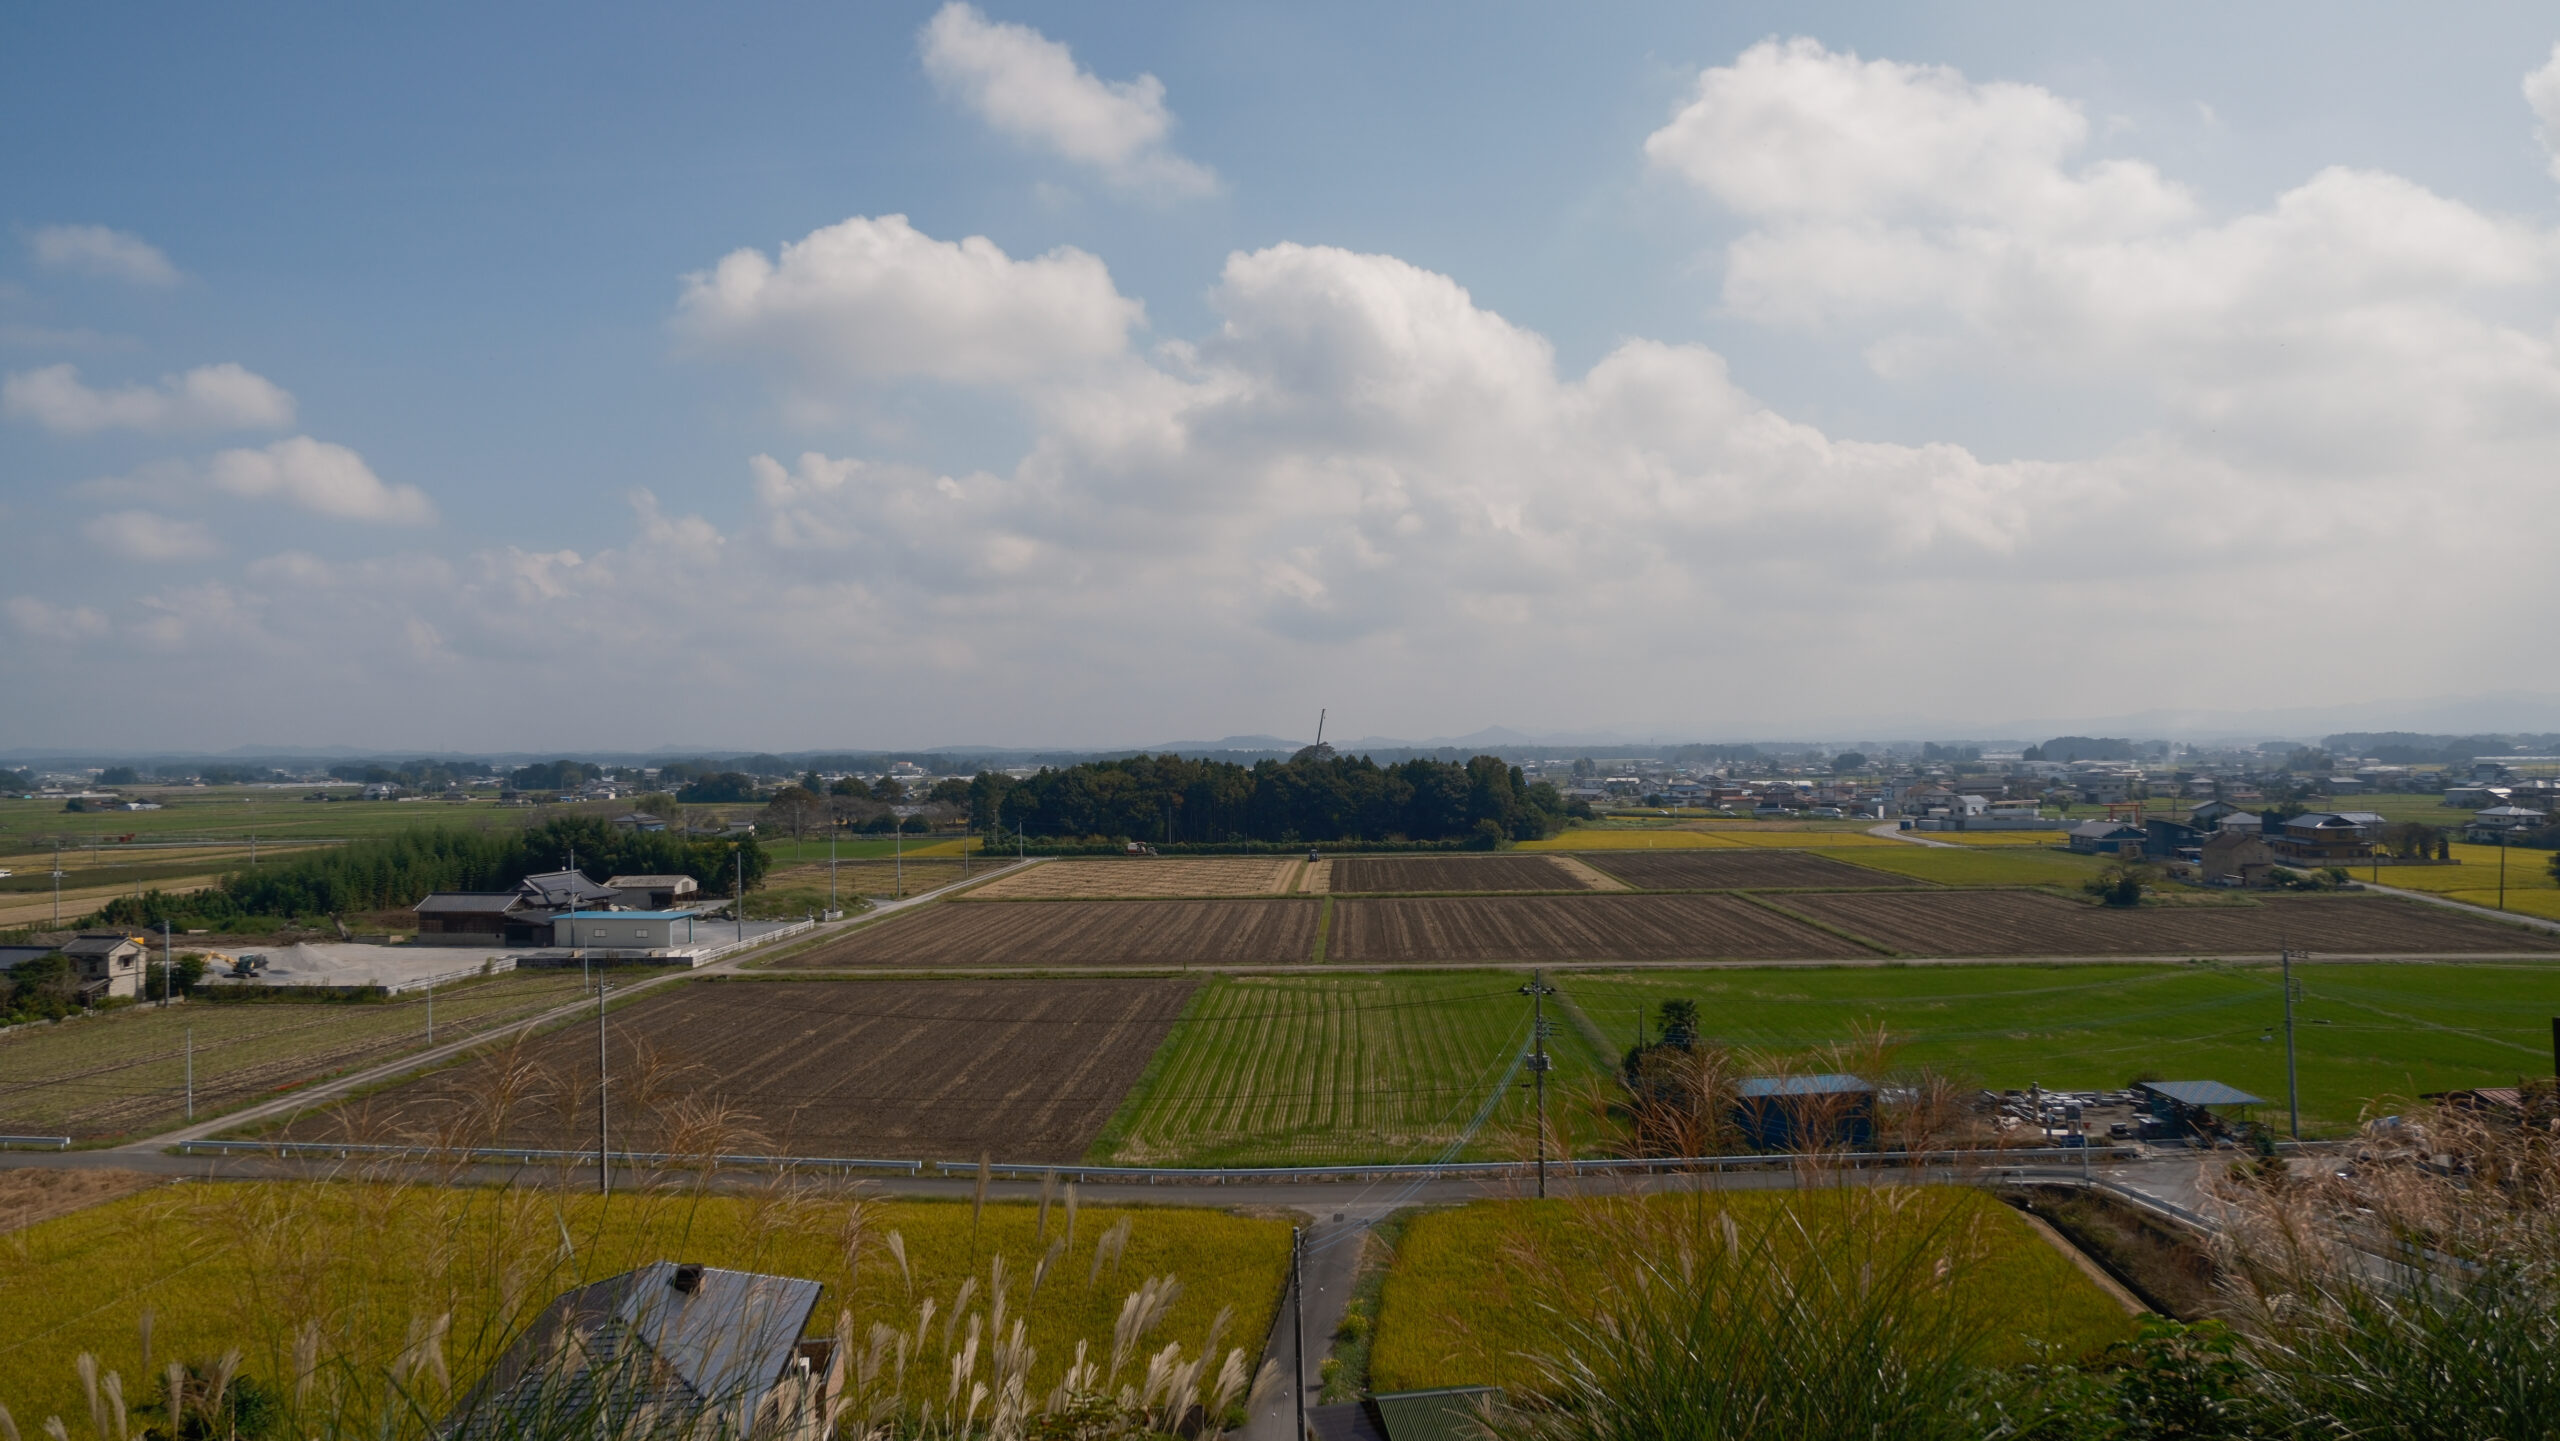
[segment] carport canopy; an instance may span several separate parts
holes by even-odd
[[[2134,1088],[2191,1107],[2243,1107],[2267,1104],[2264,1100],[2217,1081],[2169,1081],[2137,1083]]]

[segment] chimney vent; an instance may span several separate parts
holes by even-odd
[[[698,1264],[681,1264],[676,1269],[669,1284],[680,1293],[691,1294],[698,1290],[702,1282],[704,1267]]]

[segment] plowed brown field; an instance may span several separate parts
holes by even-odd
[[[1705,895],[1596,895],[1584,897],[1513,897],[1347,900],[1339,902],[1328,958],[1346,962],[1445,962],[1838,958],[1871,956],[1874,952],[1735,898]]]
[[[1542,856],[1470,856],[1462,857],[1347,857],[1334,860],[1328,886],[1333,893],[1415,893],[1577,891],[1588,889],[1582,878]]]
[[[683,985],[609,1016],[612,1139],[615,1149],[972,1160],[981,1150],[1038,1160],[1076,1160],[1107,1121],[1187,1003],[1192,983],[1176,980],[1051,979],[1034,981],[718,982]],[[301,1139],[406,1139],[576,1149],[595,1144],[595,1030],[591,1021],[293,1122],[286,1134]],[[491,1097],[513,1092],[521,1098],[495,1116]]]
[[[992,967],[1291,963],[1310,960],[1321,902],[1313,899],[1278,900],[1090,901],[941,904],[857,930],[843,939],[775,962],[776,969],[987,966]]]
[[[2419,903],[2381,898],[2269,897],[2254,905],[2151,907],[2117,911],[2021,890],[1884,894],[1793,895],[1779,901],[1784,906],[1913,955],[2177,955],[2273,954],[2281,947],[2317,954],[2362,956],[2560,951],[2560,937],[2487,921]]]
[[[1643,890],[1714,890],[1837,886],[1855,888],[1920,886],[1921,882],[1803,852],[1739,849],[1601,853],[1582,857],[1591,865]]]
[[[1289,889],[1304,861],[1294,858],[1181,858],[1137,857],[1126,859],[1078,859],[1046,861],[966,893],[963,898],[973,900],[1028,899],[1246,896],[1275,894]]]

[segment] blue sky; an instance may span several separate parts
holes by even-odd
[[[2550,520],[2555,177],[2539,126],[2560,130],[2557,23],[2530,7],[2469,9],[2457,34],[2405,9],[2280,6],[2102,15],[2040,7],[1200,7],[986,6],[665,8],[17,7],[0,20],[0,522],[16,542],[0,593],[1,731],[18,744],[508,746],[1093,743],[1292,729],[1319,703],[1373,734],[1606,726],[1707,735],[2129,711],[2169,696],[2245,709],[2456,693],[2512,681],[2549,588],[2522,565],[2468,586],[2484,537]],[[138,707],[99,674],[153,676],[185,704]],[[699,280],[747,250],[770,275],[733,293]],[[616,685],[561,687],[562,663]]]

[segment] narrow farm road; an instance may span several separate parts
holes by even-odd
[[[2475,916],[2515,923],[2547,931],[2560,932],[2560,921],[2486,907],[2430,892],[2381,884],[2369,880],[2362,882],[2366,889],[2385,895],[2405,898],[2451,909]]]
[[[1867,829],[1866,834],[1890,840],[1894,840],[1929,848],[1964,849],[1957,844],[1926,838],[1917,833],[1900,829],[1897,823],[1887,822]]]

